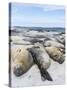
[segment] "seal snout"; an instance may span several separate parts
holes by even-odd
[[[61,64],[65,61],[58,61],[59,64]]]
[[[13,71],[16,76],[18,77],[22,75],[23,73],[22,67],[19,65],[18,65],[14,67],[14,71]]]
[[[63,55],[58,62],[60,64],[62,64],[65,60],[65,56]]]

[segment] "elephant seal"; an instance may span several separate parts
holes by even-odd
[[[46,40],[48,41],[44,42],[43,46],[44,44],[44,47],[55,47],[59,49],[64,55],[65,51],[65,46],[62,44],[56,41],[52,40]]]
[[[57,41],[64,45],[65,45],[65,34],[61,34],[60,32],[60,35],[55,37]]]
[[[57,62],[61,64],[64,62],[65,58],[64,54],[57,48],[55,47],[45,47],[47,52],[52,59]]]
[[[65,48],[64,45],[56,41],[52,40],[46,40],[48,41],[44,42],[44,46],[46,47],[50,47],[48,46],[52,47],[51,46],[55,47],[63,49]]]
[[[47,53],[42,47],[38,46],[34,46],[31,48],[26,49],[31,53],[31,54],[33,58],[35,65],[36,63],[40,71],[42,79],[43,80],[48,79],[46,80],[52,81],[52,79],[48,72],[47,71],[47,70],[50,66],[51,62],[48,54]]]
[[[15,75],[19,77],[20,76],[29,70],[29,69],[33,64],[33,59],[30,53],[24,48],[16,48],[12,50],[12,64],[13,72]]]

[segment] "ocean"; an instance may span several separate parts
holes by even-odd
[[[38,27],[25,27],[15,26],[13,27],[9,30],[9,34],[12,33],[10,34],[15,35],[23,32],[24,31],[32,31],[45,32],[43,31],[52,32],[58,32],[65,33],[65,28],[61,28],[55,27],[57,28],[52,27],[54,28],[50,28]]]

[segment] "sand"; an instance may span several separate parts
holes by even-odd
[[[60,64],[56,62],[51,59],[51,65],[49,69],[47,70],[52,78],[54,80],[52,81],[47,81],[49,80],[42,81],[39,69],[38,69],[37,65],[34,64],[28,71],[29,72],[27,72],[21,76],[20,77],[16,77],[13,73],[12,68],[11,71],[11,86],[14,87],[25,87],[38,86],[53,85],[61,85],[65,84],[65,62],[62,64]],[[30,42],[24,41],[23,40],[25,37],[23,36],[18,37],[20,36],[13,36],[12,39],[13,37],[13,41],[11,43],[11,48],[20,47],[25,47],[25,45],[22,45],[22,44],[26,44],[24,43],[29,44],[30,44]],[[32,37],[36,36],[35,37],[38,35],[46,36],[45,35],[48,37],[51,37],[54,41],[55,39],[54,38],[54,34],[58,33],[57,32],[51,33],[53,32],[42,32],[44,33],[40,32],[39,33],[35,31],[36,32],[33,31],[29,31],[31,32],[25,32],[25,34],[27,37],[27,35]],[[26,45],[27,48],[28,47],[32,47],[32,45]],[[21,45],[20,44],[21,42]]]
[[[11,83],[12,85],[10,86],[15,87],[26,87],[35,86],[39,86],[52,85],[61,85],[65,84],[65,63],[61,64],[58,64],[56,61],[55,63],[52,59],[51,64],[51,65],[49,69],[48,70],[48,71],[50,74],[53,80],[54,81],[47,81],[49,80],[42,81],[39,69],[38,69],[37,65],[33,65],[29,71],[23,75],[19,77],[16,77],[13,73],[12,71],[11,78]]]

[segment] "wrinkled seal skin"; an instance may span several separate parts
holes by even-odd
[[[57,48],[55,47],[46,47],[46,50],[49,55],[52,59],[60,64],[62,64],[64,62],[65,58],[64,54]]]
[[[31,55],[26,49],[22,48],[16,48],[18,49],[14,49],[12,53],[12,61],[13,59],[12,64],[13,72],[16,76],[20,76],[29,70],[29,69],[33,64],[33,59]]]
[[[26,49],[31,53],[35,64],[37,64],[41,74],[41,77],[43,77],[42,81],[43,80],[48,79],[46,80],[52,81],[52,79],[48,72],[47,71],[47,70],[50,66],[51,62],[49,58],[49,56],[46,51],[38,47],[34,47]]]

